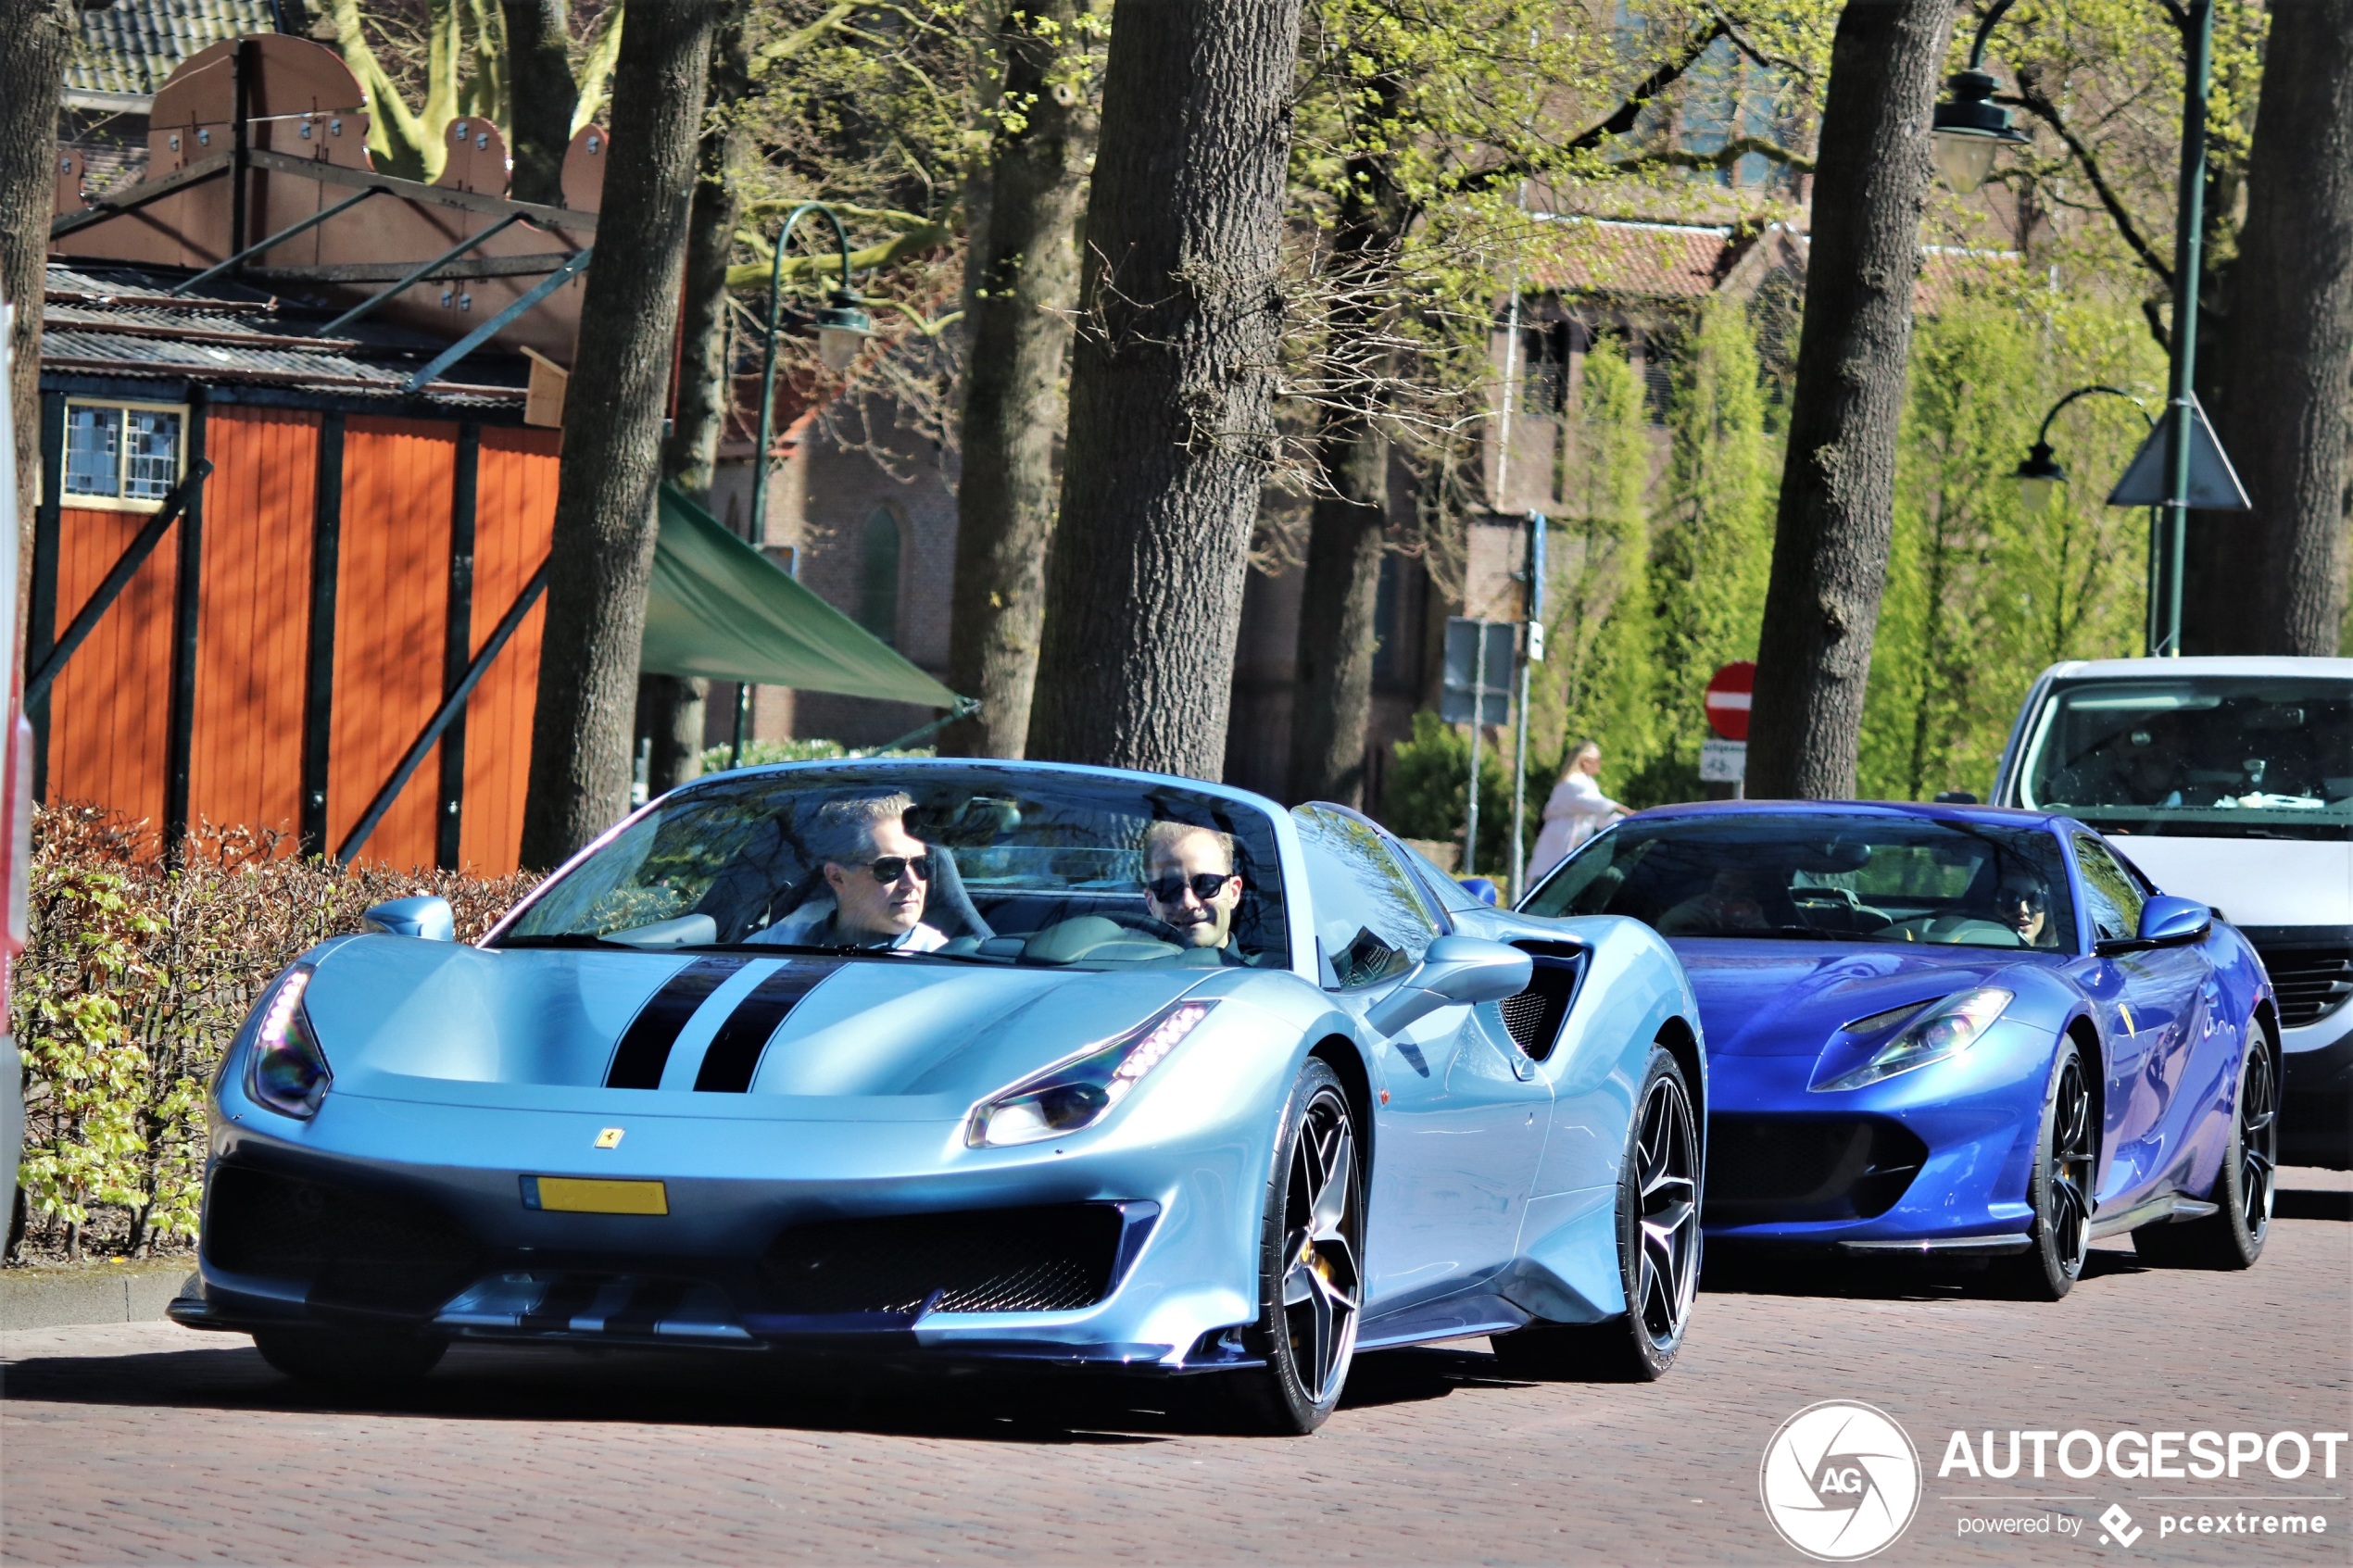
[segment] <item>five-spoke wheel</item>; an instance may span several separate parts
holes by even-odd
[[[2097,1151],[2094,1102],[2081,1047],[2071,1035],[2059,1040],[2029,1176],[2028,1196],[2034,1216],[2025,1252],[2001,1261],[1996,1276],[2018,1294],[2032,1298],[2056,1300],[2067,1295],[2082,1272],[2090,1239]]]
[[[2216,1211],[2196,1220],[2147,1226],[2133,1233],[2135,1250],[2145,1261],[2169,1266],[2240,1269],[2253,1265],[2263,1249],[2273,1208],[2280,1089],[2276,1060],[2268,1029],[2259,1021],[2250,1023],[2233,1118],[2232,1135],[2209,1197]]]

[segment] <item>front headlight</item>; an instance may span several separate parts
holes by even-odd
[[[1833,1079],[1810,1085],[1816,1093],[1857,1088],[1963,1053],[1997,1021],[2014,997],[2013,992],[1994,987],[1979,987],[1958,993],[1928,1010],[1875,1052],[1865,1063]]]
[[[308,965],[296,965],[283,977],[266,1002],[247,1058],[245,1080],[245,1094],[255,1102],[286,1116],[306,1120],[315,1115],[333,1082],[333,1075],[301,1003],[312,972]]]
[[[975,1108],[969,1121],[966,1144],[973,1148],[1018,1146],[1081,1130],[1099,1121],[1202,1022],[1215,1004],[1214,1000],[1180,1002],[1108,1046],[1092,1048],[1017,1084]]]

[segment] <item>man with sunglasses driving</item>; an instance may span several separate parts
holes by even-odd
[[[1162,821],[1151,823],[1142,842],[1146,907],[1151,917],[1169,928],[1195,962],[1240,963],[1245,961],[1233,940],[1232,924],[1243,888],[1230,835],[1188,823]]]
[[[933,867],[927,846],[906,831],[903,819],[914,802],[905,793],[830,801],[817,811],[809,838],[821,864],[827,894],[817,896],[745,941],[778,945],[932,951],[946,945],[944,933],[923,922]]]

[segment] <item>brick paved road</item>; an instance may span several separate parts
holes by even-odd
[[[1930,1470],[1918,1518],[1879,1562],[2353,1562],[2347,1451],[2336,1478],[2202,1484],[1938,1481],[1934,1473],[1953,1428],[2353,1429],[2353,1182],[2299,1172],[2314,1191],[2289,1193],[2267,1258],[2246,1275],[2150,1272],[2107,1246],[2075,1295],[2056,1307],[1988,1300],[1906,1274],[1819,1273],[1798,1286],[1710,1280],[1682,1365],[1655,1386],[1528,1386],[1498,1381],[1482,1344],[1361,1359],[1346,1407],[1317,1437],[1291,1442],[1211,1437],[1100,1397],[1065,1409],[1026,1391],[917,1386],[861,1397],[759,1375],[736,1359],[549,1355],[459,1348],[413,1398],[392,1408],[314,1398],[270,1373],[245,1339],[145,1323],[6,1336],[6,1405],[0,1408],[0,1555],[9,1562],[1801,1562],[1768,1532],[1756,1496],[1757,1461],[1773,1428],[1806,1403],[1840,1396],[1875,1402],[1905,1424]],[[2154,1495],[2284,1501],[2257,1506],[2326,1517],[2322,1537],[2160,1539]],[[1963,1539],[1962,1514],[2075,1522],[2082,1534]],[[2147,1530],[2133,1549],[2101,1546],[2097,1514],[2121,1501]]]

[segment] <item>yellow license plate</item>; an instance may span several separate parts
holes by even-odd
[[[550,1211],[662,1216],[668,1213],[665,1184],[661,1181],[556,1177],[525,1175],[521,1178],[522,1204],[527,1208]]]

